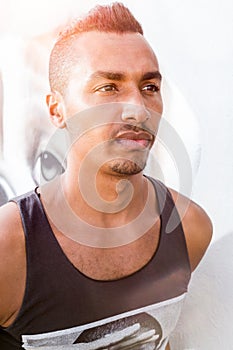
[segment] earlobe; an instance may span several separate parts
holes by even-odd
[[[49,109],[50,117],[51,120],[54,125],[59,128],[63,128],[66,127],[65,116],[65,107],[64,103],[63,98],[59,92],[55,91],[51,92],[46,96],[46,102]]]

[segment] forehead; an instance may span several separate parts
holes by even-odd
[[[87,74],[88,69],[92,71],[99,70],[104,70],[134,72],[142,72],[158,70],[158,61],[151,47],[142,35],[138,33],[128,33],[120,34],[114,33],[96,32],[94,31],[81,34],[74,43],[73,46],[74,54],[77,55],[77,65],[74,65],[74,70],[80,70],[80,66],[85,66],[84,70]]]

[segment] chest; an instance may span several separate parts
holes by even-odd
[[[159,244],[160,224],[158,220],[151,229],[139,239],[136,240],[132,243],[114,248],[95,248],[81,245],[76,242],[69,239],[54,228],[54,233],[63,252],[71,263],[73,264],[75,268],[86,276],[96,280],[112,280],[122,278],[132,274],[139,270],[149,262],[155,253]]]

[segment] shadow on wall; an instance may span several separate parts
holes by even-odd
[[[171,341],[172,349],[177,350],[233,350],[232,326],[233,312],[233,294],[232,290],[233,286],[233,231],[225,235],[210,246],[207,253],[199,266],[193,275],[189,289],[189,293],[186,300],[179,323],[174,333]]]

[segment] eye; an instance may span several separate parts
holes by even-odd
[[[44,180],[49,181],[53,179],[58,175],[62,174],[64,172],[64,168],[61,163],[51,152],[47,151],[45,151],[40,154],[37,159],[35,165],[33,173],[34,180],[39,184],[41,176],[42,176]]]
[[[152,83],[145,85],[144,87],[143,85],[142,91],[153,93],[158,92],[160,89],[161,88],[157,85],[153,83]]]
[[[116,84],[107,84],[105,85],[100,87],[96,89],[96,91],[101,92],[111,92],[118,91],[116,86],[114,85]]]

